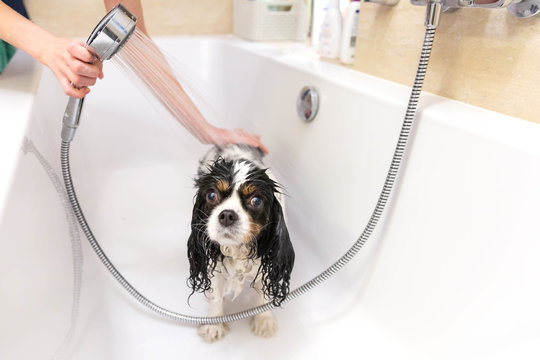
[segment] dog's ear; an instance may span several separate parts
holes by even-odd
[[[187,245],[187,249],[190,266],[190,275],[188,279],[188,284],[193,290],[192,294],[196,292],[205,292],[211,288],[211,278],[219,257],[221,254],[219,247],[208,238],[205,231],[205,225],[208,220],[203,208],[204,204],[204,198],[198,194],[194,205],[191,224],[191,233]]]
[[[269,222],[259,237],[257,245],[257,253],[261,260],[261,265],[259,271],[262,275],[263,290],[265,297],[269,298],[275,306],[279,306],[289,293],[290,277],[294,263],[295,255],[286,225],[281,205],[274,195]]]

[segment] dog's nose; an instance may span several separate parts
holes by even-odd
[[[237,213],[231,210],[223,210],[219,215],[219,222],[224,226],[229,226],[235,223],[238,219],[238,217]]]

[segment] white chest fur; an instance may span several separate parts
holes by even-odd
[[[223,281],[223,296],[234,300],[243,290],[245,282],[253,280],[256,275],[260,265],[260,259],[248,259],[247,256],[249,252],[245,247],[238,248],[240,247],[221,246],[221,251],[225,257],[224,257],[223,262],[219,265],[220,269],[218,269]]]

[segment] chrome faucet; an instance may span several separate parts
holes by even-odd
[[[526,18],[531,17],[540,13],[540,0],[440,0],[443,11],[461,8],[507,8],[507,11],[518,18]],[[400,0],[363,0],[366,2],[371,2],[389,6],[395,6]],[[410,0],[412,5],[426,6],[428,1],[426,0]]]
[[[540,0],[441,0],[441,2],[443,9],[470,8],[507,8],[508,12],[517,17],[522,18],[532,17],[540,12]],[[426,0],[409,0],[414,5],[425,6],[427,2]]]

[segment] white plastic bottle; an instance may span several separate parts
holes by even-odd
[[[328,9],[321,29],[320,40],[320,53],[321,57],[330,58],[338,58],[340,54],[341,33],[342,21],[341,13],[339,7],[339,0],[330,0],[328,4]]]
[[[343,27],[340,49],[340,61],[345,64],[352,64],[354,61],[358,24],[358,21],[360,9],[360,0],[352,0],[349,6],[348,6]]]
[[[312,25],[311,32],[311,38],[312,46],[319,51],[320,49],[320,34],[323,23],[326,15],[327,7],[327,0],[312,0],[312,17],[311,21]]]
[[[309,32],[309,24],[311,20],[310,17],[310,11],[312,4],[312,0],[300,0],[297,4],[297,26],[296,41],[305,41]]]

